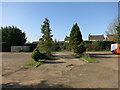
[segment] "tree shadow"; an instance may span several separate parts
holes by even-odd
[[[62,90],[60,89],[64,90],[62,89],[75,90],[118,90],[118,88],[110,88],[112,89],[108,88],[73,88],[69,86],[60,84],[52,85],[50,85],[46,83],[48,81],[44,80],[42,81],[38,84],[32,85],[20,85],[20,84],[16,82],[12,82],[4,84],[2,84],[2,90],[19,90],[17,89],[24,90],[29,90],[27,89],[32,90],[40,90],[47,89],[51,89],[54,90],[52,89],[58,90],[58,89]]]
[[[35,84],[31,85],[20,85],[20,84],[16,82],[12,82],[4,84],[2,84],[2,86],[4,89],[11,88],[22,88],[22,90],[25,89],[26,90],[26,88],[33,88],[32,90],[34,90],[35,89],[36,90],[35,88],[69,88],[71,87],[60,84],[54,85],[50,85],[46,83],[48,81],[44,80],[42,81],[38,84],[33,85]]]
[[[60,61],[62,62],[57,62],[49,61],[45,61],[44,64],[56,64],[65,63],[67,62]]]
[[[101,53],[97,54],[99,53],[94,54],[96,53],[92,54],[89,54],[91,58],[118,58],[120,56],[116,57],[110,57],[113,56],[116,54],[107,54],[109,53],[102,54],[104,53],[100,54]],[[109,55],[111,56],[106,56]],[[88,55],[87,53],[86,55]],[[117,53],[116,55],[118,55]]]
[[[54,57],[50,58],[46,60],[60,60],[58,58]]]
[[[73,55],[56,55],[56,57],[63,59],[74,59],[77,58]]]
[[[92,53],[94,54],[89,54],[92,55],[115,55],[111,53]]]

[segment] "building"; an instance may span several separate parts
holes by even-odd
[[[104,35],[90,35],[89,33],[88,40],[91,41],[104,41],[105,40]]]
[[[64,43],[64,41],[57,41],[57,43]]]
[[[64,40],[65,42],[69,42],[69,37],[67,35]]]
[[[39,44],[41,42],[39,41],[33,41],[32,44]]]
[[[114,35],[109,34],[106,36],[106,40],[109,41],[113,41],[114,37]]]

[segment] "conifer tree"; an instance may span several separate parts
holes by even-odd
[[[72,49],[75,53],[79,53],[77,52],[78,50],[77,51],[78,48],[78,44],[79,46],[82,41],[83,41],[81,33],[78,25],[77,24],[76,22],[75,25],[73,25],[70,35],[69,42],[69,44]]]
[[[38,44],[38,48],[40,52],[45,53],[49,56],[51,56],[51,52],[53,51],[53,45],[54,47],[53,43],[53,39],[52,41],[53,34],[52,36],[51,33],[50,24],[48,23],[50,23],[48,19],[46,17],[44,22],[43,23],[45,24],[42,25],[41,32],[43,34],[42,38],[39,39],[40,43]]]

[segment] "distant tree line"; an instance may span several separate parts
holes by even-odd
[[[111,45],[112,44],[117,43],[113,41],[84,41],[80,44],[84,45],[84,46],[86,49],[86,51],[110,51]],[[63,42],[59,42],[57,43],[56,43],[55,47],[55,51],[71,51],[72,50],[69,45],[69,43]],[[84,49],[83,47],[82,49]]]
[[[114,34],[117,39],[115,39],[112,41],[83,41],[81,31],[80,33],[80,29],[77,23],[74,24],[71,30],[70,34],[69,43],[63,42],[54,42],[52,38],[53,36],[52,34],[51,36],[50,22],[46,17],[41,28],[41,33],[44,35],[39,39],[40,43],[36,46],[37,45],[30,45],[30,48],[32,52],[37,46],[37,48],[41,53],[45,53],[49,56],[51,56],[51,52],[54,51],[61,51],[65,50],[69,51],[71,50],[75,53],[79,54],[85,52],[86,50],[89,51],[110,50],[110,45],[113,43],[120,43],[120,24],[119,20],[115,20],[114,23],[110,24],[108,31],[105,32],[108,34]],[[26,40],[26,36],[25,32],[23,32],[18,28],[14,26],[8,26],[4,27],[1,27],[0,30],[1,31],[0,34],[2,37],[1,36],[0,38],[2,38],[2,43],[1,42],[0,44],[2,44],[2,50],[4,52],[10,52],[11,50],[11,46],[21,46],[25,45]]]

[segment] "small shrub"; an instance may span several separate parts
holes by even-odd
[[[47,57],[44,53],[40,53],[38,49],[36,48],[35,48],[32,53],[31,57],[36,61],[39,61],[39,59],[47,59]]]
[[[31,57],[36,61],[38,61],[40,58],[40,53],[38,49],[36,48],[35,48],[32,53]]]
[[[54,51],[71,51],[71,49],[69,45],[69,43],[65,42],[55,42],[55,47]]]

